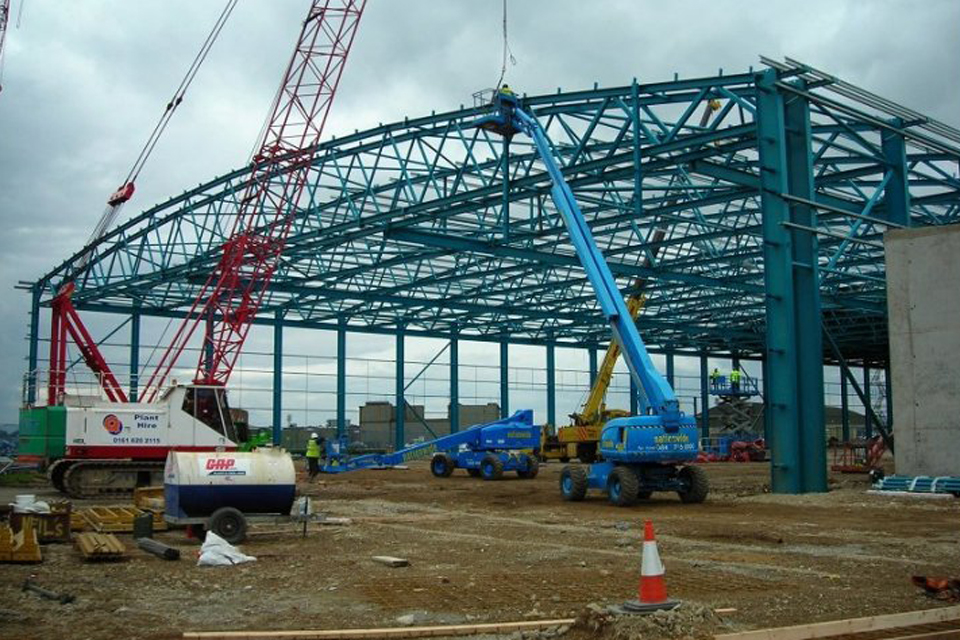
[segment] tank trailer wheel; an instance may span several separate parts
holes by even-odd
[[[525,457],[526,468],[523,470],[517,469],[517,475],[523,479],[533,479],[538,475],[539,469],[539,462],[536,457],[527,455]]]
[[[503,462],[496,456],[492,455],[488,455],[482,459],[480,466],[480,471],[484,480],[498,480],[502,478],[503,472]]]
[[[450,476],[455,468],[455,462],[452,457],[444,453],[437,453],[432,457],[430,466],[431,472],[435,477],[441,477],[445,478]]]
[[[614,468],[609,477],[607,487],[609,500],[613,505],[624,507],[631,506],[636,502],[639,491],[639,481],[636,475],[632,469],[619,466]]]
[[[239,544],[246,538],[247,522],[242,512],[232,507],[223,507],[213,512],[207,523],[206,528],[222,538],[231,544]]]
[[[709,483],[706,472],[702,467],[694,465],[689,465],[681,468],[679,472],[679,478],[686,488],[685,490],[678,491],[681,502],[687,504],[695,504],[704,502],[709,492]]]
[[[569,501],[581,501],[585,498],[588,487],[588,481],[587,474],[584,468],[580,466],[565,466],[562,471],[560,477],[560,488],[563,499]]]
[[[479,469],[473,468],[468,468],[467,470],[469,475],[472,477],[476,478],[481,477],[481,473]]]

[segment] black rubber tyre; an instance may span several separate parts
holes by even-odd
[[[581,466],[572,465],[574,466],[565,466],[561,472],[560,479],[560,489],[564,500],[571,501],[581,501],[585,498],[588,487],[587,471]]]
[[[504,465],[498,457],[494,455],[487,455],[482,460],[480,466],[481,477],[485,480],[498,480],[502,478],[504,469],[503,470]]]
[[[539,462],[537,458],[533,456],[525,456],[526,470],[517,470],[517,475],[523,479],[533,479],[538,475],[539,469]]]
[[[679,474],[679,478],[686,488],[686,489],[677,492],[682,502],[686,504],[696,504],[704,502],[709,492],[709,482],[705,471],[702,467],[693,465],[681,467]]]
[[[633,470],[627,467],[618,466],[613,469],[608,479],[607,487],[609,500],[613,505],[624,507],[632,506],[636,502],[639,491],[639,482],[637,477]]]
[[[478,469],[471,468],[467,469],[469,475],[472,477],[476,478],[481,477],[481,473],[479,469]]]
[[[456,467],[455,460],[447,454],[443,453],[437,453],[432,457],[430,466],[431,472],[435,477],[441,477],[445,478],[450,476]]]
[[[231,544],[238,544],[244,541],[246,537],[247,527],[247,522],[242,512],[232,507],[224,507],[215,511],[210,517],[206,525],[207,531],[211,531]]]

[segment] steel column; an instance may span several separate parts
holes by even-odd
[[[500,386],[500,399],[501,417],[507,417],[509,414],[509,343],[505,335],[500,340],[499,360]]]
[[[133,308],[131,315],[129,369],[129,400],[134,403],[138,401],[139,365],[141,324],[141,318],[140,305],[135,302]]]
[[[846,377],[841,369],[840,373],[841,387],[841,440],[845,443],[850,441],[849,399],[848,398],[848,385]]]
[[[634,380],[632,374],[630,377],[630,411],[631,415],[637,415],[639,411],[639,399],[638,397],[639,391]]]
[[[458,337],[457,333],[452,333],[450,340],[450,402],[449,409],[450,431],[452,433],[458,432],[460,427],[459,377],[459,364]]]
[[[552,427],[556,427],[556,382],[555,375],[556,371],[555,354],[555,343],[552,336],[548,340],[546,346],[546,368],[547,400],[547,423]]]
[[[772,490],[777,493],[798,493],[826,491],[826,458],[823,411],[822,346],[816,235],[805,229],[816,228],[816,212],[806,204],[782,197],[787,194],[809,201],[814,199],[809,107],[805,99],[796,95],[783,96],[776,86],[777,74],[772,69],[757,75],[757,117],[763,227],[766,300],[766,346],[770,379],[768,386],[772,460]]]
[[[675,378],[675,367],[674,354],[671,350],[665,353],[666,363],[666,378],[670,386],[676,391]]]
[[[771,439],[772,428],[770,424],[770,419],[771,413],[769,403],[768,385],[769,377],[769,370],[768,361],[765,357],[762,361],[762,370],[763,376],[762,385],[763,407],[763,418],[764,438],[769,447]]]
[[[864,396],[863,403],[865,404],[864,416],[865,438],[870,439],[873,435],[873,425],[870,408],[872,408],[871,390],[870,369],[868,366],[863,366],[863,378],[864,382],[863,386]]]
[[[346,394],[346,342],[347,338],[346,321],[341,317],[338,322],[337,331],[337,426],[337,434],[338,438],[342,437],[346,432]]]
[[[588,347],[589,375],[589,383],[591,388],[595,383],[598,373],[598,355],[596,346],[592,345]]]
[[[893,416],[892,387],[891,371],[889,362],[884,369],[885,398],[886,410],[886,427],[888,431],[892,431],[893,425]]]
[[[892,174],[884,190],[883,199],[887,219],[894,223],[906,226],[910,225],[910,204],[909,180],[905,140],[901,134],[895,131],[883,130],[881,135],[883,157],[889,165],[888,171]],[[902,126],[902,122],[895,120],[894,126]]]
[[[39,342],[39,322],[41,290],[39,286],[33,285],[31,293],[31,304],[29,330],[27,395],[26,400],[27,404],[31,406],[36,405],[37,395],[37,377]]]
[[[406,406],[405,395],[404,328],[399,326],[396,335],[395,358],[395,428],[394,441],[395,451],[405,447],[405,420]]]
[[[282,394],[283,370],[283,314],[282,310],[276,310],[274,318],[273,351],[273,381],[272,404],[273,423],[272,428],[272,441],[275,446],[282,444]],[[207,343],[212,347],[212,342]]]
[[[705,438],[710,436],[709,408],[710,404],[709,389],[709,366],[707,354],[700,355],[700,388],[701,420],[700,422],[701,436]]]

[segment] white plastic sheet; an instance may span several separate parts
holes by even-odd
[[[243,553],[237,548],[219,536],[212,532],[207,532],[204,543],[201,548],[200,555],[198,561],[198,566],[226,566],[239,564],[256,560],[254,556],[249,556]]]

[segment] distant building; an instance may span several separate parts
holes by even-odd
[[[360,442],[369,447],[393,449],[395,443],[396,413],[393,403],[382,402],[368,402],[360,407]],[[407,444],[420,440],[430,440],[450,433],[449,405],[446,418],[426,417],[423,405],[409,405],[406,409],[404,420],[404,435]],[[459,405],[461,429],[477,424],[494,421],[500,418],[500,408],[498,403],[488,403],[481,405]]]

